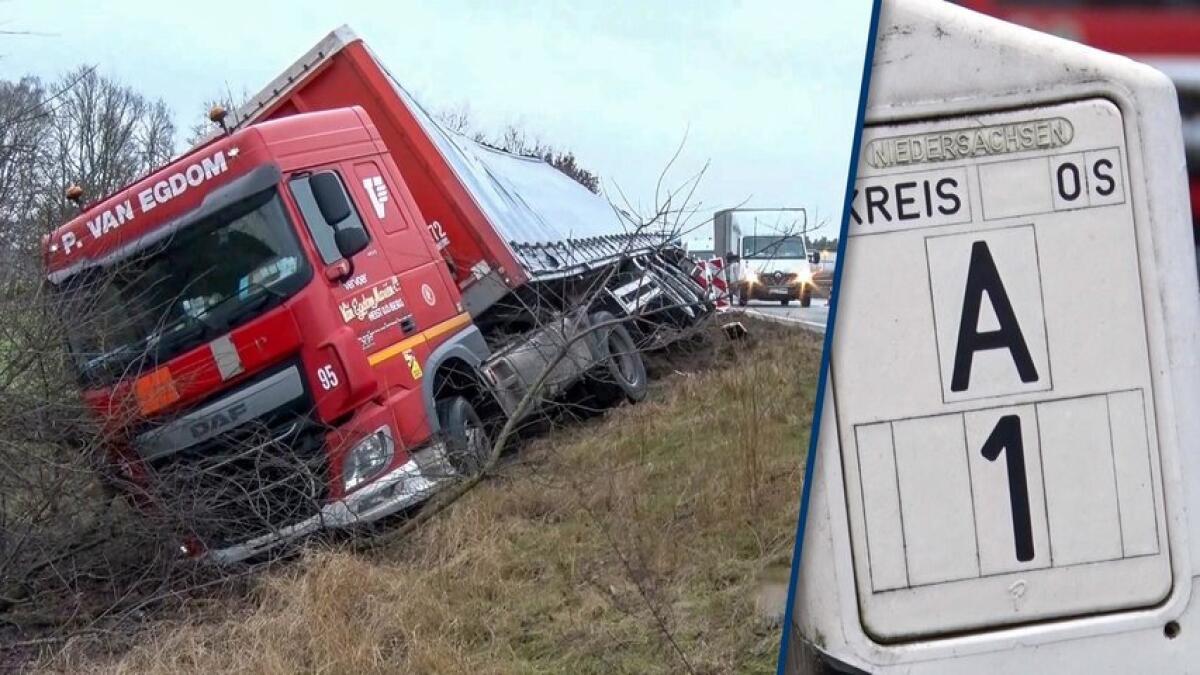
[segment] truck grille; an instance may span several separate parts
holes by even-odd
[[[763,273],[760,277],[761,282],[768,285],[791,285],[796,279],[798,274],[788,272],[776,271],[772,272]]]
[[[313,420],[311,398],[306,394],[205,441],[151,461],[153,496],[164,516],[176,521],[173,526],[196,536],[209,548],[219,548],[258,537],[316,515],[328,498],[329,475],[327,457],[323,446],[325,429]]]

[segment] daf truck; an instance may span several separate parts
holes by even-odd
[[[317,530],[369,522],[419,503],[451,481],[481,469],[501,420],[531,414],[542,402],[577,396],[604,403],[644,398],[647,382],[640,350],[665,346],[703,321],[713,309],[689,274],[692,265],[666,234],[647,231],[546,163],[486,147],[439,125],[381,64],[364,42],[344,26],[330,34],[237,112],[236,123],[149,176],[81,208],[80,214],[45,237],[45,276],[57,299],[86,406],[98,423],[111,480],[145,510],[191,512],[179,536],[184,553],[226,561],[241,560]]]

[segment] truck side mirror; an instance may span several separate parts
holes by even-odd
[[[309,183],[314,199],[325,221],[330,227],[334,227],[351,215],[351,206],[339,178],[333,172],[325,171],[311,176]]]
[[[339,251],[344,258],[348,259],[364,249],[369,243],[369,237],[364,227],[356,226],[340,228],[335,231],[335,243]]]
[[[726,262],[732,264],[740,261],[740,257],[737,253],[730,252],[726,253],[724,257]]]
[[[820,261],[820,255],[819,251],[813,251],[809,253],[809,261],[813,264],[818,264]]]

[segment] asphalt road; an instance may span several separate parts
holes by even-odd
[[[778,302],[752,301],[745,307],[745,311],[755,314],[767,319],[787,323],[795,323],[823,334],[825,330],[828,313],[828,300],[824,298],[814,298],[810,307],[802,308],[796,300],[785,307]]]

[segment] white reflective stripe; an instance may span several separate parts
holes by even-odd
[[[237,350],[233,344],[228,333],[213,340],[209,345],[210,350],[222,379],[224,381],[244,372],[244,367]]]

